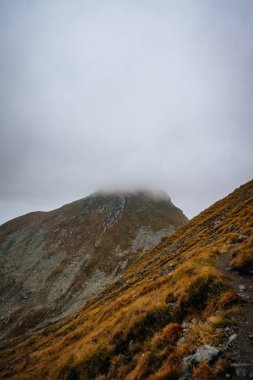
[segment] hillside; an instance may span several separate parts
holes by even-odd
[[[0,226],[0,306],[1,310],[0,331],[0,337],[14,336],[33,328],[63,317],[81,308],[92,297],[98,296],[104,287],[121,276],[125,269],[146,251],[158,244],[163,236],[174,230],[178,226],[188,220],[179,209],[174,206],[166,194],[155,194],[145,191],[106,193],[99,192],[50,212],[36,212],[14,219]]]
[[[81,311],[51,325],[26,335],[3,341],[1,347],[1,379],[66,379],[127,380],[206,379],[243,378],[238,371],[246,371],[242,364],[247,357],[245,352],[249,351],[251,337],[247,336],[248,341],[244,347],[239,345],[236,357],[233,345],[240,336],[238,329],[242,316],[252,318],[252,304],[246,292],[252,283],[253,245],[253,222],[252,218],[253,204],[253,183],[252,180],[218,202],[168,236],[163,238],[161,243],[141,257],[134,265],[130,266],[123,276],[105,289],[97,299],[90,300]],[[248,281],[246,287],[240,283],[245,277]],[[235,278],[245,289],[237,287]],[[230,278],[224,274],[231,272]]]

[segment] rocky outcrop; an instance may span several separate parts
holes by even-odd
[[[182,370],[183,374],[180,378],[180,380],[187,380],[191,378],[191,373],[192,367],[197,365],[203,362],[212,363],[214,363],[217,359],[221,353],[216,347],[208,345],[204,345],[199,347],[198,347],[195,353],[184,358],[182,362]]]

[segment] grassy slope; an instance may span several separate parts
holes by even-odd
[[[3,280],[0,284],[0,295],[2,311],[0,322],[0,336],[5,327],[6,336],[14,336],[22,334],[33,328],[54,318],[60,318],[62,314],[66,315],[66,309],[70,315],[81,303],[80,294],[83,298],[83,303],[93,295],[94,296],[141,255],[141,247],[137,253],[132,249],[132,245],[142,226],[149,227],[154,233],[171,225],[177,227],[188,220],[183,213],[168,200],[157,199],[147,193],[139,193],[105,194],[95,194],[85,198],[66,205],[50,212],[35,212],[14,219],[0,226],[0,272],[3,276]],[[92,286],[93,277],[97,278],[98,271],[102,272],[96,287]],[[125,251],[124,257],[116,254],[116,250]],[[34,278],[33,282],[28,280],[29,273]],[[55,288],[53,300],[50,294]],[[51,298],[51,303],[44,301]],[[24,302],[24,293],[27,298]]]
[[[180,374],[180,363],[195,347],[204,343],[218,343],[220,338],[216,330],[217,325],[224,323],[230,318],[231,314],[237,312],[236,297],[227,287],[224,279],[215,267],[216,256],[229,250],[232,245],[239,243],[239,235],[246,235],[249,243],[247,261],[252,254],[252,240],[253,182],[251,181],[211,207],[164,239],[161,244],[144,256],[128,270],[123,278],[106,289],[99,300],[91,300],[83,310],[49,327],[39,330],[28,336],[22,336],[13,341],[2,342],[0,378],[8,379],[64,379],[73,380],[78,378],[103,380],[108,379],[148,380],[177,379]],[[178,345],[175,343],[182,334],[181,323],[194,317],[198,320],[191,329],[185,341]],[[220,361],[213,370],[214,378],[218,378],[223,366]],[[196,378],[200,376],[196,370]]]

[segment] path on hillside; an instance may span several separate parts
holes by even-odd
[[[249,274],[242,274],[230,269],[230,262],[232,259],[232,252],[228,253],[219,255],[217,258],[217,267],[223,274],[227,278],[229,286],[241,297],[243,301],[241,305],[242,311],[240,315],[231,318],[233,325],[232,327],[233,331],[237,336],[230,345],[229,348],[232,353],[232,361],[235,365],[237,371],[237,375],[234,375],[233,379],[240,379],[244,380],[253,378],[253,276]],[[245,286],[245,290],[241,291],[239,287],[241,285]],[[244,366],[240,364],[248,364]]]

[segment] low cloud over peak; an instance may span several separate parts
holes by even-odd
[[[101,189],[97,191],[97,192],[93,194],[94,196],[99,195],[110,195],[129,196],[133,195],[136,196],[141,195],[152,199],[159,200],[170,200],[169,196],[166,192],[159,189],[151,188],[130,187],[126,188],[113,188]]]

